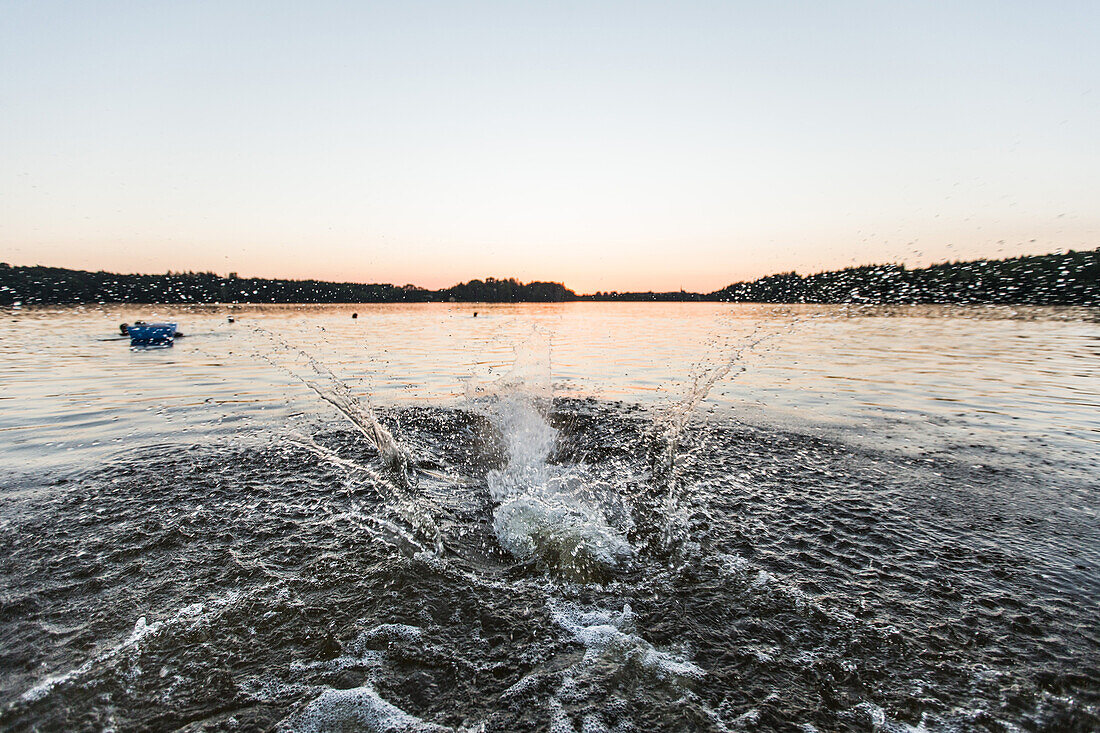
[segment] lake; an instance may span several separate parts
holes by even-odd
[[[1073,308],[582,303],[552,304],[98,306],[7,309],[0,320],[0,493],[0,707],[4,729],[369,730],[598,731],[788,729],[1090,729],[1100,726],[1100,497],[1100,311]],[[175,321],[183,335],[171,348],[131,348],[118,323]]]

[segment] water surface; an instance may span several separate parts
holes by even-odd
[[[576,303],[548,305],[281,306],[27,309],[6,312],[0,325],[2,500],[0,519],[0,727],[15,729],[360,730],[494,730],[989,729],[1096,729],[1100,699],[1100,537],[1096,480],[1100,421],[1100,325],[1094,310]],[[134,349],[115,337],[119,321],[176,320],[187,336],[168,349]]]

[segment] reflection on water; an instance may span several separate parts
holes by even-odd
[[[742,355],[733,374],[717,382],[704,405],[745,420],[839,433],[847,439],[909,450],[980,450],[997,454],[987,460],[1056,459],[1087,469],[1100,443],[1100,325],[1095,312],[1078,309],[1018,308],[787,306],[693,303],[576,303],[572,304],[165,307],[79,307],[8,310],[0,323],[0,358],[4,387],[0,400],[0,426],[7,465],[21,467],[78,462],[131,442],[171,442],[307,420],[326,408],[292,374],[307,368],[296,349],[306,349],[359,394],[370,393],[375,404],[462,402],[467,379],[498,374],[512,362],[512,346],[537,328],[550,342],[555,393],[654,405],[680,399],[694,375],[719,366],[754,337],[766,336],[762,344]],[[170,349],[133,350],[117,335],[117,323],[138,319],[173,319],[187,336]]]

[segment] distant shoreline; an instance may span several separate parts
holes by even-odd
[[[661,302],[847,303],[858,304],[972,304],[1100,306],[1100,248],[1093,250],[989,260],[944,263],[916,269],[894,264],[861,266],[803,276],[793,272],[770,275],[753,281],[734,283],[713,293],[675,292],[601,292],[579,295],[561,283],[488,278],[435,290],[406,285],[325,282],[327,281],[224,277],[212,273],[172,272],[160,275],[120,274],[38,266],[13,266],[0,262],[0,306],[82,304],[267,304],[479,302],[487,303],[604,301]]]

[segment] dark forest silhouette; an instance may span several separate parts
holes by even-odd
[[[1016,304],[1100,306],[1100,249],[1004,259],[945,263],[911,270],[902,265],[870,265],[803,276],[794,272],[771,275],[749,282],[735,283],[713,293],[671,292],[601,292],[580,296],[560,283],[544,282],[521,283],[513,278],[474,280],[436,291],[409,285],[342,283],[320,281],[227,277],[207,272],[171,272],[161,275],[107,273],[37,266],[11,266],[0,262],[0,305],[27,304],[134,303],[363,303],[633,301],[704,301],[780,303],[957,304]]]

